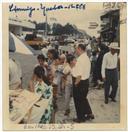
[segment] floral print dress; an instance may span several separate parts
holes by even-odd
[[[40,98],[49,99],[49,103],[48,107],[45,111],[41,118],[40,122],[38,123],[45,123],[43,124],[50,123],[51,118],[53,109],[53,102],[52,104],[53,98],[53,90],[52,86],[49,86],[43,82],[39,83],[40,82],[36,82],[35,85],[35,93],[40,96],[42,97]]]

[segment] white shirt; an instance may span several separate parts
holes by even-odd
[[[43,54],[45,57],[46,58],[47,58],[47,54],[48,50],[47,48],[44,48],[41,50]]]
[[[85,39],[85,43],[86,45],[89,44],[89,40],[87,39]]]
[[[103,79],[105,76],[105,69],[113,69],[117,68],[118,57],[116,52],[113,56],[111,53],[112,52],[109,52],[105,54],[103,58],[102,67],[102,71],[101,71]]]
[[[86,53],[81,54],[78,58],[75,66],[72,70],[72,76],[74,77],[81,76],[81,80],[85,80],[89,78],[90,74],[91,64],[89,59]]]
[[[86,50],[91,50],[91,45],[89,43],[86,48]]]

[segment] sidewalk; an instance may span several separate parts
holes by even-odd
[[[87,121],[84,123],[119,123],[120,121],[120,109],[119,88],[118,89],[116,101],[117,99],[117,102],[108,101],[110,102],[107,104],[104,103],[104,90],[102,89],[99,90],[97,89],[90,88],[88,95],[88,99],[91,106],[93,112],[95,116],[95,119],[93,120]],[[64,97],[60,97],[59,99],[58,97],[58,107],[59,107],[57,112],[56,115],[56,123],[70,123],[74,122],[71,120],[75,117],[76,117],[75,109],[74,105],[73,98],[71,99],[70,106],[71,112],[69,116],[70,117],[64,116],[65,108],[64,101]]]

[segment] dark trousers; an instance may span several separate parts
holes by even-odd
[[[110,90],[110,86],[112,86],[112,90],[110,94],[110,96],[113,100],[116,96],[118,85],[118,73],[117,68],[115,69],[106,69],[105,72],[106,79],[105,82],[105,99],[108,99]]]
[[[77,117],[78,119],[82,120],[84,119],[86,114],[89,115],[87,114],[92,114],[92,111],[87,98],[89,84],[89,80],[88,79],[86,80],[81,80],[79,84],[76,86],[74,85],[75,79],[74,77],[73,80],[73,95],[75,106]]]

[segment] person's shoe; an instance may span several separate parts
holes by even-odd
[[[85,119],[86,120],[90,120],[95,119],[94,115],[92,114],[90,114],[86,116]]]
[[[97,88],[99,90],[101,90],[101,86],[99,84]]]
[[[74,117],[73,122],[80,123],[85,122],[85,119],[81,119],[75,118]]]
[[[111,97],[111,101],[114,102],[118,102],[110,95],[109,96],[110,99]]]
[[[65,116],[69,116],[70,112],[70,109],[67,109],[64,114]]]
[[[105,104],[108,104],[108,99],[105,99]]]
[[[112,99],[112,96],[110,94],[109,97],[110,98]]]
[[[110,100],[113,102],[118,102],[114,99]]]
[[[98,85],[97,84],[94,88],[94,89],[98,89]]]

